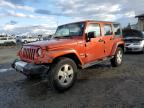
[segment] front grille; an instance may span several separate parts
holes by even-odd
[[[124,44],[127,46],[128,46],[132,44]]]
[[[25,59],[34,60],[34,57],[36,53],[37,49],[35,48],[23,48],[23,56]]]
[[[132,51],[132,48],[126,48],[127,51]]]

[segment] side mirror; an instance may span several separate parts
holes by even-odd
[[[88,32],[87,37],[90,42],[90,40],[91,38],[95,38],[95,32]]]

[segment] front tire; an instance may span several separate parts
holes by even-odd
[[[115,57],[111,59],[111,65],[114,67],[116,67],[122,64],[123,58],[123,49],[120,47],[118,47],[114,56]]]
[[[68,90],[71,86],[72,87],[76,80],[77,74],[77,67],[74,61],[68,58],[67,58],[64,57],[60,58],[57,60],[56,61],[53,65],[52,63],[51,69],[50,69],[48,77],[50,85],[54,90],[61,92]]]

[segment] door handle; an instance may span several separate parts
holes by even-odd
[[[103,42],[105,41],[101,39],[97,42]]]
[[[114,40],[116,38],[112,37],[114,38],[110,38],[110,40]]]

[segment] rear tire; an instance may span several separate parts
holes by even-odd
[[[114,56],[115,57],[111,59],[111,65],[114,67],[116,67],[122,64],[123,58],[123,49],[120,47],[118,47]]]
[[[72,87],[76,80],[77,76],[77,67],[74,61],[68,58],[62,57],[63,58],[59,58],[56,62],[52,64],[51,68],[48,74],[48,77],[50,85],[53,89],[59,92],[62,92],[67,90],[71,87]]]

